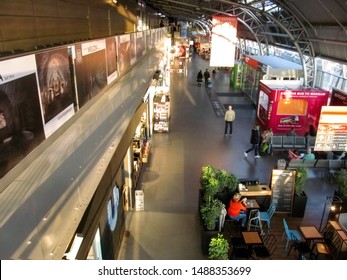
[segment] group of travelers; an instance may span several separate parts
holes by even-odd
[[[271,141],[271,137],[273,136],[273,132],[271,128],[269,128],[265,130],[261,133],[260,129],[260,125],[256,123],[252,129],[251,134],[250,142],[251,146],[249,149],[244,152],[244,156],[248,158],[248,153],[253,150],[254,150],[255,154],[255,158],[261,158],[261,154],[263,155],[267,155],[271,154],[272,150]]]
[[[201,86],[202,81],[204,80],[205,82],[205,86],[207,87],[211,77],[211,75],[208,69],[206,69],[204,73],[200,70],[197,75],[197,80],[198,86]],[[216,74],[216,70],[214,68],[212,71],[212,75],[214,78]]]

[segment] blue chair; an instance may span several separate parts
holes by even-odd
[[[266,222],[268,230],[269,231],[270,231],[270,227],[271,219],[276,210],[276,204],[272,203],[271,203],[267,211],[265,212],[259,212],[260,217],[260,221],[262,222]]]
[[[288,250],[288,246],[290,242],[304,241],[303,240],[303,239],[298,231],[294,229],[289,229],[288,225],[284,217],[283,220],[284,232],[282,236],[282,239],[283,241],[286,236],[286,244],[285,249],[286,253]]]

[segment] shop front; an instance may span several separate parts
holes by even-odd
[[[257,118],[264,128],[272,128],[274,134],[287,134],[292,128],[297,135],[304,135],[309,130],[309,126],[312,125],[317,129],[322,106],[326,106],[330,95],[328,91],[312,88],[302,88],[299,81],[281,81],[264,80],[260,81],[259,98],[257,109]]]
[[[303,71],[301,65],[275,56],[266,56],[246,55],[243,61],[242,68],[240,86],[243,91],[250,99],[254,104],[257,104],[259,90],[260,80],[279,80],[283,81],[292,80],[300,80],[303,76]]]

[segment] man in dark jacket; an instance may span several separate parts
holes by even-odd
[[[210,73],[209,72],[207,68],[204,73],[205,83],[206,88],[208,85],[208,81],[210,77]]]
[[[260,158],[259,151],[259,147],[261,143],[261,135],[260,128],[259,124],[256,124],[253,128],[251,133],[251,137],[250,142],[252,145],[248,150],[244,152],[244,156],[247,157],[249,152],[253,150],[255,151],[255,158]]]

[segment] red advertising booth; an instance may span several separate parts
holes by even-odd
[[[309,129],[309,125],[312,124],[317,129],[322,105],[323,106],[327,106],[330,94],[329,91],[312,88],[302,88],[300,81],[288,81],[260,80],[258,107],[257,108],[257,118],[264,128],[272,128],[274,134],[285,134],[293,128],[297,135],[304,135]]]

